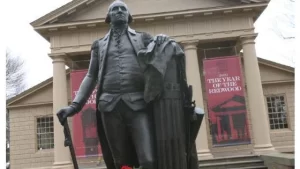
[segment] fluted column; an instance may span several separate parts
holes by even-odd
[[[261,80],[260,72],[257,58],[255,48],[255,42],[256,34],[252,34],[250,35],[243,36],[240,38],[243,49],[243,54],[244,66],[245,76],[247,87],[247,92],[250,111],[252,127],[253,131],[254,143],[254,152],[258,154],[266,153],[267,152],[274,151],[274,148],[271,142],[270,135],[269,122],[266,110],[265,100],[264,98]]]
[[[64,147],[64,137],[63,128],[59,122],[57,117],[56,114],[58,110],[68,105],[67,87],[67,83],[65,65],[65,55],[63,54],[56,55],[50,54],[50,58],[51,56],[53,60],[53,107],[54,129],[54,159],[53,168],[58,169],[73,169],[73,167],[70,159],[70,155],[68,147]]]
[[[198,42],[196,41],[192,41],[190,42],[183,42],[185,55],[186,57],[186,68],[187,80],[188,84],[193,86],[193,98],[196,102],[196,106],[199,107],[204,108],[203,98],[202,87],[200,72],[198,59],[197,50],[197,46]],[[211,158],[213,157],[208,146],[207,128],[205,119],[203,119],[197,138],[196,143],[198,155],[200,159],[207,158]]]

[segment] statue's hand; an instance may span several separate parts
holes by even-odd
[[[163,44],[165,41],[169,40],[169,37],[168,36],[163,34],[161,34],[157,35],[154,39],[155,43],[159,45]]]
[[[75,113],[76,115],[76,111],[74,107],[69,106],[64,108],[63,108],[58,111],[57,116],[61,124],[61,125],[65,125],[64,124],[68,117],[70,117],[74,115]]]

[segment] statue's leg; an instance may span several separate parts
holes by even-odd
[[[199,169],[198,159],[197,154],[196,145],[197,144],[193,143],[191,151],[191,155],[189,160],[190,164],[189,163],[190,168],[188,169]]]
[[[123,106],[121,105],[117,105],[116,109],[114,111],[110,112],[106,112],[102,113],[102,118],[106,135],[108,140],[110,149],[111,149],[115,164],[116,168],[117,169],[119,169],[124,165],[132,166],[134,163],[134,159],[131,159],[134,157],[133,152],[134,152],[134,148],[132,143],[131,138],[125,124],[120,111],[121,111]]]
[[[126,117],[127,125],[128,126],[131,133],[132,133],[132,137],[133,143],[135,147],[138,158],[139,163],[142,168],[145,169],[156,169],[156,162],[154,152],[155,149],[154,144],[154,140],[153,127],[152,122],[150,118],[150,113],[145,111],[141,111],[137,112],[132,111],[126,113]]]

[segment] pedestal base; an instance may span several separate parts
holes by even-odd
[[[213,156],[210,152],[210,150],[200,150],[202,151],[197,151],[198,156],[198,160],[208,159],[212,159],[213,157]]]
[[[253,151],[253,154],[257,155],[261,155],[273,153],[276,153],[277,151],[273,146],[272,144],[266,144],[264,145],[260,145],[256,146],[255,144]]]
[[[71,162],[67,161],[65,162],[54,162],[52,168],[53,169],[74,169],[73,164]]]

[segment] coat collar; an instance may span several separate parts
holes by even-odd
[[[109,37],[111,32],[111,28],[108,33],[107,33],[103,39],[105,42]]]
[[[131,29],[128,25],[128,32],[132,33],[130,34],[136,35],[136,31],[133,29]]]
[[[132,35],[136,35],[136,31],[128,26],[127,31]],[[106,41],[109,37],[111,33],[111,28],[108,33],[107,33],[103,39],[104,40]]]

